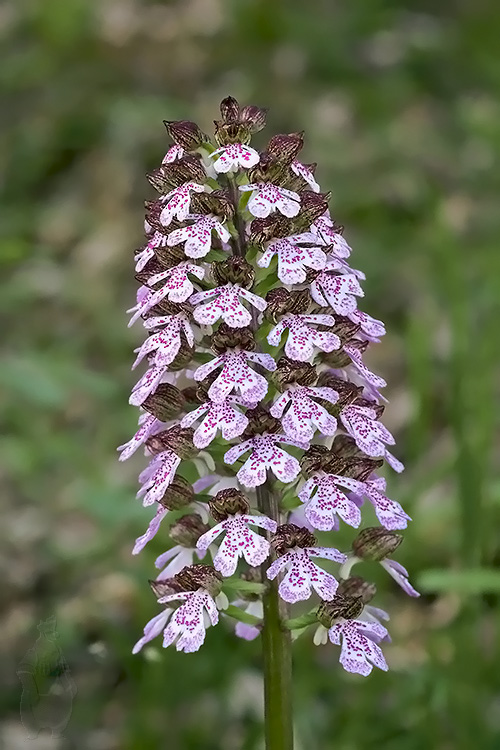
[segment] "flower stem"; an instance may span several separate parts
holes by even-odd
[[[266,591],[262,594],[263,608],[263,622],[262,635],[263,657],[266,750],[293,750],[292,689],[292,666],[291,631],[284,626],[288,618],[287,604],[278,595],[278,580],[268,581],[266,574],[270,559],[261,566],[262,582],[266,584]],[[235,212],[234,221],[238,236],[233,242],[233,254],[246,258],[247,248],[244,220],[239,210],[239,192],[235,179],[230,177],[228,181]],[[257,504],[261,512],[281,524],[279,500],[269,480],[256,488]],[[257,309],[252,308],[252,331],[257,332],[259,328]]]
[[[265,728],[266,750],[293,750],[292,691],[292,668],[291,633],[282,625],[287,617],[286,603],[280,599],[278,592],[278,580],[268,582],[268,588],[263,597],[264,619],[262,634],[264,678]],[[278,499],[267,483],[256,489],[259,509],[280,523]],[[263,579],[268,564],[263,565]]]

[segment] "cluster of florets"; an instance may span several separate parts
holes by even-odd
[[[236,634],[249,640],[259,635],[262,618],[261,594],[268,582],[279,578],[279,595],[290,605],[319,596],[311,621],[316,623],[315,642],[342,643],[341,663],[348,670],[368,675],[373,665],[387,669],[378,643],[389,636],[381,621],[387,614],[368,605],[376,589],[349,573],[358,559],[378,560],[409,594],[415,596],[403,567],[388,558],[402,539],[395,531],[406,527],[409,517],[398,503],[385,495],[385,481],[376,473],[385,460],[398,473],[403,467],[388,449],[395,440],[381,422],[385,399],[379,393],[386,383],[363,363],[363,352],[385,333],[383,324],[358,309],[363,274],[349,266],[350,248],[328,210],[329,195],[321,192],[314,175],[316,166],[297,161],[304,140],[301,133],[274,136],[262,152],[249,145],[251,136],[265,127],[265,111],[253,106],[241,108],[230,96],[221,103],[221,120],[215,122],[215,144],[192,122],[165,122],[173,144],[149,180],[160,196],[147,204],[145,245],[135,254],[136,279],[141,283],[130,324],[140,319],[149,336],[138,350],[135,366],[145,359],[148,367],[132,391],[130,403],[141,408],[138,433],[119,449],[124,460],[142,446],[151,463],[141,474],[139,496],[156,510],[145,534],[136,541],[136,554],[156,535],[163,519],[167,517],[173,545],[155,561],[161,572],[151,586],[164,610],[147,625],[135,651],[162,631],[165,646],[175,642],[178,650],[196,651],[204,641],[206,626],[217,623],[220,611],[236,619]],[[348,555],[331,546],[318,546],[314,531],[333,532],[341,522],[358,529],[365,500],[372,506],[381,527],[362,530]],[[266,493],[282,498],[279,514],[265,506]],[[316,563],[317,559],[342,565],[336,576]],[[228,593],[236,597],[229,607]]]

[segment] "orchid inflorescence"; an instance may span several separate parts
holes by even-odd
[[[404,468],[388,449],[395,439],[380,421],[385,400],[379,391],[386,383],[363,363],[363,352],[385,334],[384,324],[358,309],[363,273],[348,266],[351,249],[328,211],[329,194],[322,193],[314,175],[315,167],[297,161],[304,140],[301,132],[274,136],[261,153],[249,145],[251,136],[265,127],[265,110],[252,106],[242,107],[231,96],[221,102],[221,119],[215,122],[215,146],[196,124],[186,121],[164,123],[173,142],[159,168],[147,177],[160,196],[146,204],[146,243],[136,254],[136,279],[141,283],[130,323],[141,319],[148,336],[138,351],[134,367],[146,359],[148,367],[132,391],[130,403],[141,408],[138,433],[119,449],[123,461],[143,445],[150,462],[139,478],[143,503],[156,509],[146,533],[135,541],[135,555],[155,536],[166,517],[174,545],[155,560],[160,572],[151,585],[163,610],[147,624],[135,652],[163,631],[163,645],[192,653],[204,643],[206,626],[217,624],[220,612],[236,620],[236,635],[251,640],[259,635],[262,625],[262,594],[276,577],[280,596],[288,605],[307,600],[315,593],[321,600],[312,611],[283,623],[297,634],[315,624],[314,643],[342,644],[340,662],[347,671],[368,675],[373,666],[388,669],[379,642],[389,639],[385,612],[369,605],[376,588],[350,572],[359,560],[379,561],[410,596],[419,596],[409,583],[407,571],[390,557],[402,539],[396,531],[406,527],[409,517],[398,502],[387,498],[385,480],[376,473],[385,460],[398,473]],[[371,504],[381,526],[362,529],[348,554],[318,543],[314,531],[335,532],[341,522],[358,529],[364,502]],[[336,577],[315,561],[341,564]],[[248,567],[236,574],[242,557]]]

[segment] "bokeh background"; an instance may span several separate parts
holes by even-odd
[[[371,353],[371,364],[389,381],[386,423],[396,434],[406,473],[390,477],[390,491],[415,518],[396,557],[407,565],[424,596],[412,601],[376,570],[366,573],[379,584],[378,603],[390,610],[393,642],[386,650],[392,672],[363,679],[345,675],[337,665],[338,649],[316,649],[306,636],[295,647],[295,719],[298,750],[460,750],[500,748],[499,569],[500,482],[495,472],[500,280],[500,56],[500,8],[491,0],[372,0],[368,2],[280,0],[8,0],[1,5],[0,257],[4,280],[0,302],[4,348],[0,373],[3,425],[0,448],[2,513],[0,528],[1,621],[0,746],[5,749],[146,750],[251,750],[262,748],[259,644],[237,642],[225,624],[209,632],[203,651],[191,657],[153,647],[144,658],[131,656],[131,646],[157,606],[146,582],[166,537],[161,535],[138,559],[130,556],[132,542],[150,518],[134,498],[141,457],[119,466],[114,448],[133,432],[136,414],[126,401],[134,379],[128,368],[141,332],[127,329],[125,310],[134,298],[133,251],[141,242],[143,199],[151,195],[143,173],[160,162],[167,145],[162,119],[193,119],[209,129],[221,98],[230,93],[243,102],[271,107],[267,133],[306,129],[305,161],[318,161],[320,182],[333,193],[333,212],[354,248],[353,264],[367,272],[365,310],[387,322],[388,336]],[[38,622],[55,615],[61,646],[78,690],[64,740],[45,734],[27,741],[19,719],[21,687],[16,671],[24,654],[36,642]]]

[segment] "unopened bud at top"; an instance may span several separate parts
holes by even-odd
[[[246,497],[237,488],[228,488],[218,492],[213,499],[209,500],[209,505],[211,514],[214,519],[219,522],[226,520],[230,516],[238,514],[245,514],[249,512],[250,505]]]
[[[276,532],[272,538],[271,545],[277,555],[282,556],[289,550],[295,547],[305,548],[315,546],[316,542],[316,538],[308,529],[292,524],[283,524],[277,528]]]
[[[215,137],[217,142],[221,145],[227,145],[233,143],[240,143],[245,144],[249,142],[251,135],[261,130],[266,125],[266,110],[260,108],[252,105],[241,108],[234,97],[227,97],[221,102],[220,109],[222,119],[215,121]]]
[[[356,556],[362,559],[370,561],[380,561],[393,553],[399,546],[403,540],[402,536],[386,529],[382,527],[371,527],[362,530],[355,539],[352,546],[354,552]]]

